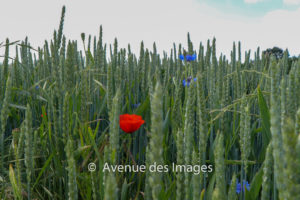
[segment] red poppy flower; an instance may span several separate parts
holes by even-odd
[[[128,133],[132,133],[139,129],[142,124],[144,124],[145,121],[143,120],[141,116],[133,114],[122,114],[124,115],[120,115],[120,122],[119,120],[120,127],[124,132]]]
[[[42,119],[44,116],[42,113],[41,115]],[[45,116],[47,116],[47,113],[45,113]]]

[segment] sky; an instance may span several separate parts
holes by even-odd
[[[66,14],[64,26],[64,33],[68,40],[79,40],[79,47],[83,48],[80,36],[82,32],[98,37],[100,24],[103,26],[104,42],[108,44],[113,43],[115,36],[118,40],[119,47],[126,48],[130,42],[133,52],[138,54],[141,41],[143,41],[146,48],[151,50],[155,41],[160,54],[165,51],[169,54],[174,42],[187,48],[187,33],[189,33],[197,51],[200,43],[206,44],[207,40],[216,37],[217,54],[224,53],[228,58],[234,42],[241,41],[243,54],[250,49],[252,53],[260,46],[261,50],[275,46],[284,49],[288,48],[290,55],[300,55],[300,28],[299,24],[300,14],[300,0],[87,0],[83,1],[77,0],[53,0],[49,1],[43,0],[13,0],[7,1],[1,0],[0,24],[1,28],[0,35],[0,43],[9,37],[10,41],[23,40],[28,36],[30,44],[36,48],[43,45],[44,41],[52,38],[54,29],[58,29],[62,5],[66,5]],[[4,48],[0,48],[0,56],[4,54]],[[10,53],[14,55],[14,50]]]

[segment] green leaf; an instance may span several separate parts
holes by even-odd
[[[245,199],[248,200],[253,200],[257,199],[262,185],[263,177],[263,165],[262,165],[258,172],[255,175],[252,180],[250,184],[250,191],[245,190]]]
[[[26,110],[28,108],[25,106],[13,104],[9,104],[9,106],[15,108],[23,110]]]
[[[269,142],[271,138],[270,123],[270,114],[269,109],[262,93],[260,89],[260,87],[257,88],[258,94],[258,100],[260,112],[260,116],[262,120],[262,126],[264,130],[266,133],[266,140],[267,138]]]
[[[165,117],[165,119],[163,123],[163,133],[165,134],[168,130],[170,123],[170,109],[169,109]]]
[[[88,56],[91,61],[93,65],[95,64],[94,59],[89,49],[87,52]]]
[[[215,178],[215,173],[214,173],[209,181],[209,186],[208,184],[207,192],[205,192],[205,199],[210,200],[211,200],[214,188],[216,177]]]
[[[52,152],[52,153],[47,160],[41,170],[40,173],[39,173],[37,178],[32,188],[33,189],[39,181],[42,175],[50,163],[54,155],[54,152]]]
[[[140,106],[139,106],[136,112],[137,115],[141,115],[144,114],[148,109],[149,111],[150,105],[150,99],[148,95],[146,99]]]
[[[92,146],[95,152],[97,157],[98,157],[99,160],[102,160],[100,154],[98,150],[97,144],[95,142],[95,136],[89,126],[88,128],[88,134],[87,134],[89,138],[90,143]],[[104,135],[103,133],[102,135]]]
[[[201,192],[200,196],[200,200],[204,200],[205,193],[205,189],[204,188]]]
[[[122,185],[121,196],[121,200],[126,200],[127,198],[127,193],[129,184],[128,186],[127,182],[126,177]]]
[[[262,150],[259,157],[259,160],[262,161],[264,160],[266,149],[269,143],[271,138],[270,123],[270,114],[269,109],[262,93],[259,86],[258,86],[257,90],[259,107],[260,111],[260,117],[262,121],[262,129],[263,129],[262,133],[262,137],[263,143]]]
[[[102,83],[95,79],[94,78],[94,82],[100,86],[100,88],[102,88],[106,93],[106,88],[105,87]],[[103,93],[102,94],[103,96]]]
[[[16,40],[18,41],[11,42],[7,44],[4,45],[13,45],[19,42],[20,42],[20,40]],[[2,44],[1,42],[0,47]],[[18,44],[16,45],[21,45],[19,44]]]
[[[174,193],[176,187],[176,183],[174,180],[173,182],[169,182],[168,185],[168,189],[167,187],[165,192],[164,190],[164,194],[162,199],[167,199],[165,200],[172,199],[174,198],[171,198]]]

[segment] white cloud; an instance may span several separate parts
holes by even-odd
[[[226,15],[207,5],[193,0],[186,0],[183,4],[181,0],[154,0],[150,1],[144,0],[113,0],[109,1],[103,0],[70,1],[64,0],[54,0],[50,3],[37,0],[20,1],[14,0],[3,2],[3,7],[15,9],[3,9],[0,13],[1,24],[0,39],[0,44],[7,36],[12,41],[22,39],[28,34],[29,40],[34,47],[43,45],[45,39],[50,40],[53,34],[53,30],[58,28],[62,4],[66,4],[66,15],[64,29],[64,33],[68,39],[74,39],[78,40],[79,47],[83,48],[80,37],[81,32],[98,36],[99,26],[103,25],[104,36],[103,38],[105,43],[113,43],[115,37],[118,38],[119,47],[126,48],[130,42],[133,52],[138,53],[140,43],[143,39],[145,47],[152,50],[153,42],[155,42],[160,53],[164,50],[169,53],[174,41],[177,44],[182,43],[186,48],[186,35],[189,31],[195,47],[197,51],[201,40],[205,45],[207,40],[216,37],[217,43],[217,54],[224,53],[228,58],[232,47],[233,41],[241,41],[243,51],[251,49],[252,55],[259,45],[262,50],[275,46],[289,49],[291,55],[300,53],[300,31],[299,26],[296,26],[300,17],[300,9],[293,11],[288,11],[280,10],[271,12],[262,18],[252,19],[239,16],[234,16]],[[4,49],[0,48],[0,55],[3,55]]]
[[[289,5],[300,5],[300,0],[283,0],[283,3]]]
[[[263,1],[264,0],[244,0],[245,3],[253,4],[256,3]]]

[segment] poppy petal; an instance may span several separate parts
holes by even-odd
[[[120,115],[120,123],[119,121],[120,127],[124,132],[128,133],[132,133],[139,129],[142,124],[144,124],[145,121],[143,120],[141,116],[133,114],[122,114],[124,115]]]

